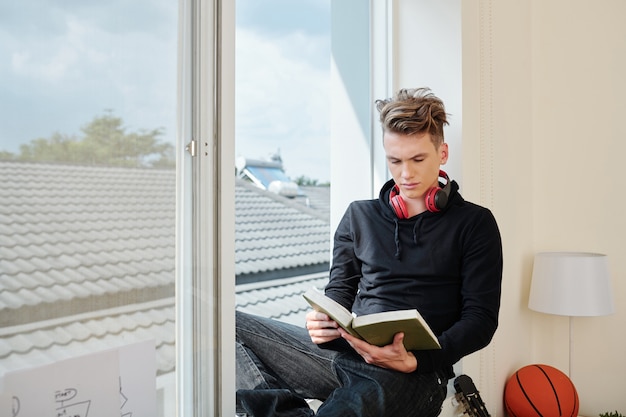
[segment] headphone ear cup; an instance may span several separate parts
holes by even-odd
[[[452,186],[448,176],[443,170],[440,170],[439,176],[446,179],[446,183],[443,189],[439,187],[434,187],[428,191],[425,197],[425,202],[427,210],[431,212],[438,212],[447,206],[448,201]]]
[[[404,201],[401,196],[393,192],[390,195],[390,204],[394,212],[398,218],[403,219],[408,218],[408,212]]]
[[[446,187],[444,187],[444,188],[438,191],[435,196],[435,206],[440,210],[441,210],[447,206],[449,193],[446,191],[448,191]]]
[[[428,211],[433,212],[439,212],[447,203],[447,196],[440,187],[432,187],[427,193],[425,197],[425,204]],[[445,200],[442,205],[440,200]]]
[[[408,213],[405,202],[404,201],[401,196],[397,195],[391,198],[390,199],[390,203],[397,217],[401,219],[405,219],[408,218]]]

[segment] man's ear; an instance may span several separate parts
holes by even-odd
[[[444,142],[444,143],[441,144],[439,148],[440,164],[443,165],[447,162],[448,158],[448,144]]]

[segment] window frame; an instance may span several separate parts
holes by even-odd
[[[234,48],[235,10],[233,2],[217,0],[179,0],[179,56],[177,158],[177,175],[176,324],[177,414],[187,416],[233,415],[235,411],[234,352],[235,271],[234,244],[234,82]]]

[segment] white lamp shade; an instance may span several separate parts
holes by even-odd
[[[540,252],[535,255],[528,308],[544,313],[568,316],[599,316],[614,313],[614,308],[607,256],[602,254],[575,252]]]

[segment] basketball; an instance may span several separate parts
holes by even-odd
[[[521,368],[508,379],[504,391],[504,404],[509,417],[574,417],[578,416],[579,403],[577,391],[568,376],[556,368],[541,364],[533,364]]]

